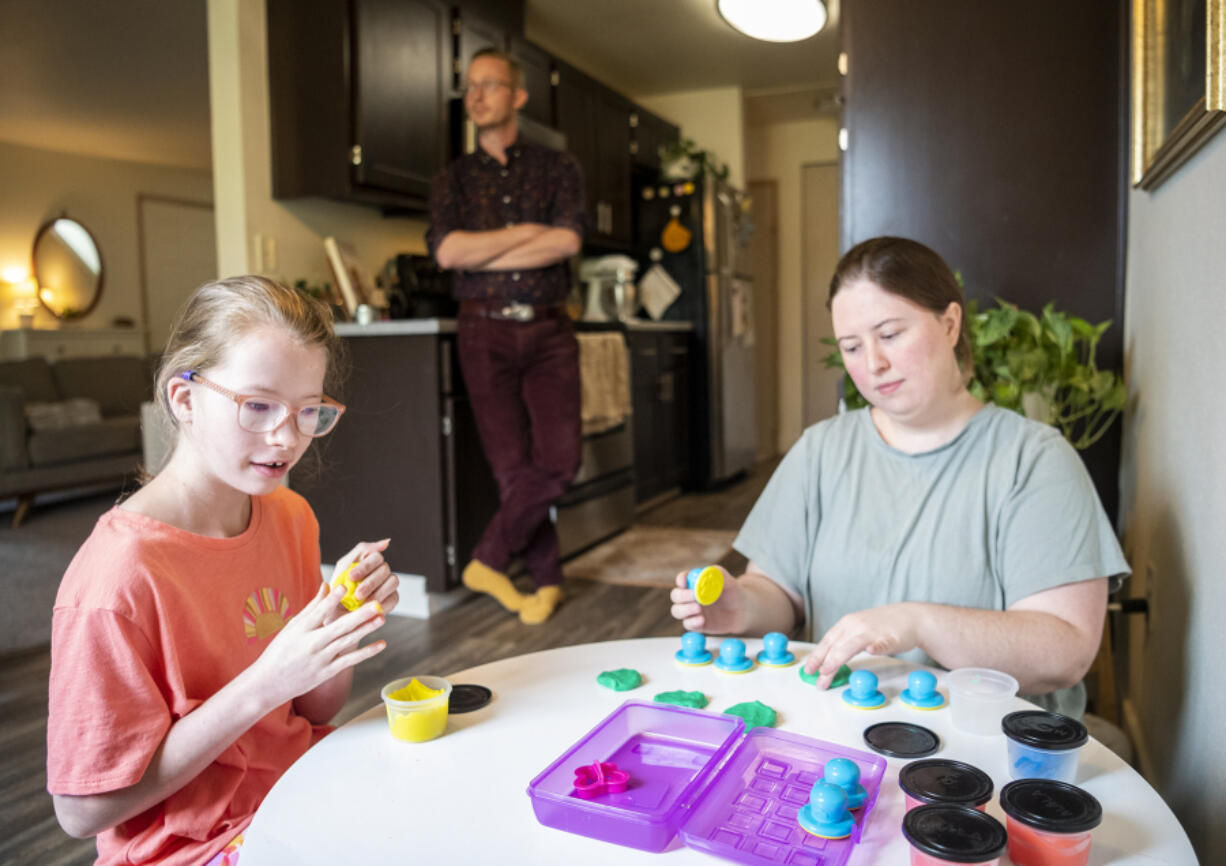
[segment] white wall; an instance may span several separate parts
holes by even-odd
[[[633,97],[634,101],[650,111],[679,126],[683,137],[691,139],[701,148],[707,150],[729,167],[729,181],[734,187],[743,188],[745,184],[745,144],[744,109],[741,87],[726,87]]]
[[[1128,641],[1129,692],[1124,710],[1138,743],[1144,771],[1183,823],[1203,864],[1226,862],[1226,749],[1221,728],[1226,715],[1226,677],[1223,673],[1222,629],[1226,600],[1226,461],[1221,457],[1226,426],[1226,401],[1222,398],[1226,367],[1221,345],[1226,306],[1226,134],[1221,134],[1153,193],[1134,191],[1130,194],[1125,329],[1126,373],[1132,400],[1125,422],[1121,483],[1121,523],[1134,575],[1127,586],[1131,596],[1152,595],[1149,634],[1141,617],[1131,617]]]
[[[209,172],[69,154],[0,142],[0,273],[11,266],[29,268],[34,235],[45,220],[63,213],[85,225],[98,242],[104,265],[104,288],[98,306],[86,317],[65,327],[84,329],[108,327],[113,317],[126,315],[142,327],[137,211],[137,195],[143,193],[204,202],[212,200],[212,187]],[[9,286],[0,281],[0,328],[17,327],[17,316]],[[36,327],[57,327],[55,319],[39,308]]]
[[[801,336],[804,319],[802,301],[802,196],[801,167],[804,163],[837,161],[839,154],[837,143],[838,123],[832,118],[815,119],[749,127],[746,131],[746,176],[752,180],[776,180],[778,189],[779,261],[778,266],[779,440],[778,447],[781,453],[791,447],[802,431],[803,394]]]
[[[262,0],[208,0],[210,82],[219,274],[259,272],[291,281],[301,278],[332,281],[321,241],[330,235],[351,243],[362,266],[371,278],[392,255],[405,252],[425,253],[426,219],[383,218],[377,209],[320,199],[274,201],[271,192],[271,160],[265,4]]]

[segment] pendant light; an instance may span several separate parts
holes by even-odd
[[[804,40],[816,34],[824,27],[827,20],[827,10],[822,0],[717,0],[717,9],[726,22],[735,29],[746,35],[759,40],[775,42],[790,42]]]

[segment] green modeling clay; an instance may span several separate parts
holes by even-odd
[[[598,684],[617,691],[626,691],[638,687],[642,682],[642,677],[637,670],[623,668],[615,670],[601,672],[597,678]]]
[[[843,686],[847,684],[852,672],[850,668],[844,664],[839,668],[827,689],[831,689]],[[806,673],[802,665],[800,669],[800,676],[803,681],[811,685],[815,685],[820,674],[816,673],[811,675]]]
[[[653,698],[656,702],[698,709],[706,708],[708,701],[703,692],[693,691],[675,690],[659,693]]]
[[[760,726],[773,727],[777,719],[776,711],[758,701],[739,703],[727,709],[723,713],[741,717],[745,722],[745,727],[747,731]]]

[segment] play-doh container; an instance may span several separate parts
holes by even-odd
[[[451,684],[441,677],[419,675],[396,680],[384,686],[381,695],[386,707],[391,735],[396,739],[408,742],[425,742],[438,737],[444,732],[447,723]],[[413,695],[421,695],[420,699],[409,699]]]
[[[911,866],[945,866],[949,864],[978,864],[982,866],[996,866],[1006,848],[1006,829],[999,821],[985,813],[966,806],[938,804],[920,806],[905,813],[902,828],[903,834],[911,846]]]
[[[899,785],[905,796],[907,811],[922,805],[943,804],[968,806],[983,811],[993,792],[994,785],[990,777],[980,769],[960,761],[945,759],[929,759],[910,762],[899,772]]]
[[[1091,843],[1091,831],[1102,822],[1102,806],[1091,794],[1071,784],[1047,779],[1025,779],[1007,783],[1000,792],[1000,804],[1006,815],[1009,855],[1016,866],[1085,866],[1089,859]]]
[[[1010,776],[1015,779],[1040,778],[1073,783],[1076,779],[1079,751],[1088,739],[1087,729],[1081,722],[1061,714],[1038,710],[1009,713],[1001,722],[1001,727],[1007,739]]]
[[[982,735],[999,733],[1001,717],[1009,710],[1018,691],[1019,685],[1016,679],[1006,673],[984,668],[962,668],[951,671],[946,678],[949,694],[951,719],[955,727],[965,732]]]

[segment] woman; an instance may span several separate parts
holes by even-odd
[[[860,243],[842,258],[832,279],[828,304],[845,368],[871,407],[837,416],[809,428],[785,457],[739,534],[734,546],[750,560],[746,574],[729,586],[716,604],[700,608],[681,575],[671,595],[673,615],[689,629],[718,633],[790,632],[802,624],[809,639],[821,637],[804,666],[825,688],[841,665],[859,653],[902,655],[950,669],[975,665],[1005,671],[1018,679],[1022,691],[1055,710],[1079,717],[1085,709],[1083,678],[1099,646],[1110,578],[1121,579],[1129,569],[1081,460],[1056,429],[976,399],[967,389],[972,364],[961,291],[949,267],[935,252],[912,240],[884,237]]]

